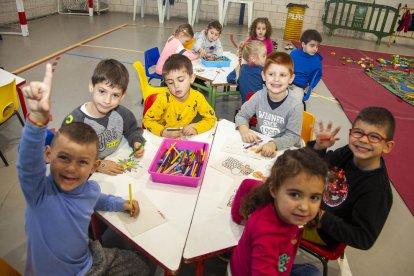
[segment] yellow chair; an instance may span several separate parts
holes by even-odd
[[[145,71],[143,64],[139,61],[135,61],[137,62],[134,62],[133,66],[136,70],[138,74],[142,96],[142,103],[144,102],[149,95],[161,93],[169,91],[167,87],[154,87],[149,84]]]
[[[21,276],[21,274],[17,271],[15,269],[2,259],[0,259],[0,275],[7,276]]]
[[[307,142],[313,139],[313,128],[315,124],[315,116],[312,114],[306,111],[303,111],[303,118],[301,136],[305,146]]]
[[[14,115],[17,115],[21,123],[24,127],[24,122],[18,111],[19,107],[19,103],[18,99],[16,85],[14,78],[11,82],[4,85],[0,87],[0,126],[4,123]],[[0,156],[7,167],[8,163],[1,151],[0,152]]]

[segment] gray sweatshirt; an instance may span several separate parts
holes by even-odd
[[[222,56],[223,54],[223,49],[219,38],[215,41],[210,42],[207,38],[205,34],[205,31],[203,31],[201,32],[196,33],[194,37],[196,41],[194,45],[193,44],[193,49],[196,53],[197,52],[202,48],[206,51],[207,54],[212,55]]]
[[[249,126],[249,119],[256,113],[257,121],[258,122],[256,126],[257,131],[268,136],[273,138],[278,150],[286,149],[292,146],[300,146],[301,136],[302,122],[303,104],[289,93],[284,102],[278,107],[272,110],[268,102],[267,88],[265,87],[257,92],[247,101],[242,106],[240,112],[236,115],[235,120],[236,130],[239,126],[244,125]]]

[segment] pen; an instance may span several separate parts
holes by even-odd
[[[166,131],[179,131],[183,129],[182,127],[177,127],[179,128],[167,128]]]
[[[244,147],[244,149],[248,149],[252,147],[261,143],[262,142],[264,141],[261,139],[257,142],[253,142],[255,143],[249,144],[249,145]]]
[[[132,156],[138,151],[145,145],[146,141],[143,141],[139,146],[139,147],[134,150],[133,151],[129,156],[130,158]]]
[[[323,141],[329,141],[332,139],[329,137],[325,138],[321,138],[318,140]],[[340,138],[334,138],[335,142],[336,141],[340,140]]]
[[[132,201],[132,184],[129,184],[129,203],[131,207],[131,210],[133,206]]]

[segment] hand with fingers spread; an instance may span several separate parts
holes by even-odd
[[[111,175],[115,175],[124,173],[124,169],[122,166],[111,160],[100,160],[100,163],[97,169],[97,171],[105,174]]]
[[[319,130],[314,129],[315,134],[316,138],[316,142],[314,146],[315,149],[318,150],[325,149],[334,145],[336,140],[336,136],[340,129],[340,127],[336,127],[336,128],[332,130],[333,126],[332,127],[332,122],[328,122],[328,123],[325,129],[323,122],[321,120],[319,123]]]
[[[27,105],[29,109],[30,113],[29,115],[32,122],[37,122],[42,123],[48,121],[51,105],[50,94],[51,96],[52,79],[53,75],[52,70],[52,65],[47,63],[43,82],[37,81],[30,82],[30,84],[22,89],[24,95],[27,101]]]
[[[243,142],[248,143],[260,143],[258,142],[262,139],[261,138],[252,132],[247,126],[242,125],[239,127],[239,131]]]
[[[263,145],[258,147],[256,151],[256,153],[261,153],[262,156],[269,157],[274,157],[276,154],[277,148],[276,144],[272,141],[269,141]]]

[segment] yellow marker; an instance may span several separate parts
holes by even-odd
[[[181,156],[182,153],[183,155],[183,151],[181,151],[170,163],[172,164],[173,163]]]
[[[131,208],[133,207],[132,202],[132,184],[129,184],[129,201]]]

